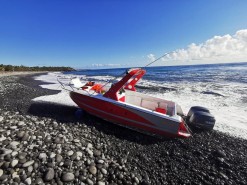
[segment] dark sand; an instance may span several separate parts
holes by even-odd
[[[38,102],[31,102],[33,98],[44,95],[53,94],[58,92],[45,89],[39,87],[40,82],[33,80],[32,75],[25,76],[8,76],[0,77],[0,137],[6,139],[1,139],[0,146],[0,184],[18,184],[22,182],[26,184],[64,184],[68,183],[75,184],[186,184],[247,184],[247,141],[215,131],[209,132],[195,133],[190,139],[160,139],[136,132],[107,122],[87,114],[80,119],[75,118],[76,108],[72,107]]]

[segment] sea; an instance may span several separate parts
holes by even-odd
[[[172,66],[147,67],[145,76],[138,83],[136,87],[137,91],[157,97],[173,101],[179,104],[182,108],[185,114],[189,111],[190,107],[195,106],[200,106],[207,107],[216,119],[216,123],[214,129],[231,135],[237,137],[247,139],[247,62],[243,63],[214,64],[200,65]],[[68,96],[68,92],[63,90],[57,80],[57,78],[67,79],[68,80],[74,77],[79,77],[84,84],[88,81],[93,81],[101,83],[113,83],[121,79],[122,75],[126,73],[127,68],[115,68],[113,69],[85,69],[72,72],[56,73],[50,73],[36,77],[37,80],[41,80],[52,84],[41,85],[41,87],[56,90],[61,90],[61,92],[55,95],[44,96],[35,98],[34,101],[43,101],[52,103],[65,104],[71,106],[76,106]]]

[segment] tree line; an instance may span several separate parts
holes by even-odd
[[[70,67],[62,67],[46,66],[41,66],[43,67],[37,66],[29,67],[22,65],[21,66],[7,65],[0,64],[0,72],[3,71],[72,71],[76,70]]]

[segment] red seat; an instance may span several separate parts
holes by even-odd
[[[158,108],[160,107],[156,108],[156,112],[162,113],[165,114],[167,113],[167,110],[163,108]]]

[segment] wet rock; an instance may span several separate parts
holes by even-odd
[[[51,158],[51,159],[55,157],[57,155],[53,152],[52,152],[49,157]]]
[[[11,154],[8,154],[4,156],[5,161],[11,161],[12,159]]]
[[[94,150],[93,152],[94,156],[99,157],[97,156],[101,156],[101,151],[99,150]]]
[[[74,139],[73,142],[75,143],[79,143],[81,141],[78,139]]]
[[[17,151],[13,151],[11,154],[12,157],[14,157],[18,155],[18,152]]]
[[[74,153],[71,149],[67,154],[68,156],[72,156]]]
[[[64,138],[57,137],[57,139],[56,137],[54,142],[57,144],[63,144],[64,142]]]
[[[77,156],[81,158],[83,156],[82,152],[78,151],[77,153],[76,151]]]
[[[30,177],[26,179],[25,182],[27,185],[31,185],[32,183],[32,181]]]
[[[20,153],[19,152],[18,157],[20,160],[22,159],[26,159],[25,158],[27,154],[25,153]]]
[[[88,185],[93,185],[94,183],[91,179],[87,178],[86,181]]]
[[[23,168],[24,166],[24,168],[29,166],[33,164],[34,162],[34,160],[30,160],[32,161],[25,162],[22,166]]]
[[[20,146],[20,142],[14,141],[13,140],[10,144],[10,146],[12,149],[16,149],[19,144]]]
[[[29,137],[30,137],[28,133],[29,132],[25,132],[25,133],[21,139],[23,141],[28,141]]]
[[[40,153],[39,155],[39,159],[44,160],[48,157],[47,156],[46,153]]]
[[[89,149],[87,151],[90,156],[93,156],[93,152]]]
[[[31,173],[33,170],[34,169],[33,166],[29,166],[28,168],[28,172]]]
[[[73,161],[77,159],[77,153],[72,153],[74,154],[70,156],[71,160],[73,160]]]
[[[0,181],[4,181],[9,177],[7,175],[3,174],[4,175],[0,176]]]
[[[75,177],[73,173],[64,173],[62,176],[62,181],[65,182],[69,182],[73,181]]]
[[[22,139],[25,134],[25,131],[20,131],[17,133],[17,137],[20,139]]]
[[[14,151],[9,149],[8,149],[4,149],[0,152],[4,154],[2,155],[7,155],[12,153]]]
[[[2,135],[0,138],[0,142],[2,142],[6,140],[7,138],[6,137]]]
[[[56,162],[59,163],[63,160],[63,158],[60,154],[56,154]]]
[[[37,178],[35,181],[35,184],[39,185],[43,184],[43,180],[41,178]]]
[[[44,177],[44,181],[51,181],[54,177],[55,173],[53,168],[49,168],[46,173]]]
[[[25,158],[21,159],[19,159],[19,163],[23,164],[28,161],[27,160],[26,158]]]
[[[63,166],[68,167],[70,167],[72,165],[72,161],[68,159],[67,158],[64,162]]]
[[[19,185],[21,181],[19,177],[14,177],[13,180],[15,182]]]
[[[137,177],[134,177],[134,180],[138,185],[140,181],[139,180]]]
[[[36,161],[33,165],[34,170],[36,170],[39,166],[39,165]]]
[[[12,130],[16,130],[17,128],[17,126],[10,126],[9,128]]]
[[[75,177],[77,177],[81,174],[80,173],[78,169],[75,173]]]
[[[80,181],[85,181],[86,179],[87,178],[83,175],[80,175],[79,178]]]
[[[4,170],[0,169],[0,178],[3,174],[3,171]]]
[[[90,143],[88,143],[87,147],[88,149],[92,149],[93,147],[94,146]]]
[[[107,174],[107,170],[103,168],[101,170],[102,174],[106,175]]]
[[[226,157],[226,153],[222,150],[219,150],[219,149],[215,151],[216,156],[223,158]]]
[[[228,177],[223,173],[221,172],[219,173],[221,176],[222,177],[226,180],[228,180]]]
[[[97,173],[97,168],[94,166],[90,166],[89,168],[89,172],[94,175]]]
[[[20,126],[24,126],[25,125],[24,121],[21,121],[19,122],[18,123],[19,128]]]
[[[18,163],[19,161],[17,159],[13,159],[15,160],[12,160],[11,165],[11,167],[15,167]]]
[[[105,185],[105,182],[99,181],[98,180],[97,185]]]
[[[15,171],[11,174],[13,179],[17,177],[19,178],[18,172]]]
[[[10,165],[10,162],[5,161],[2,165],[1,167],[4,169],[8,169]]]
[[[224,162],[224,158],[218,157],[217,156],[217,160],[219,163],[223,163]]]
[[[103,164],[104,162],[105,161],[101,159],[96,162],[99,164]]]

